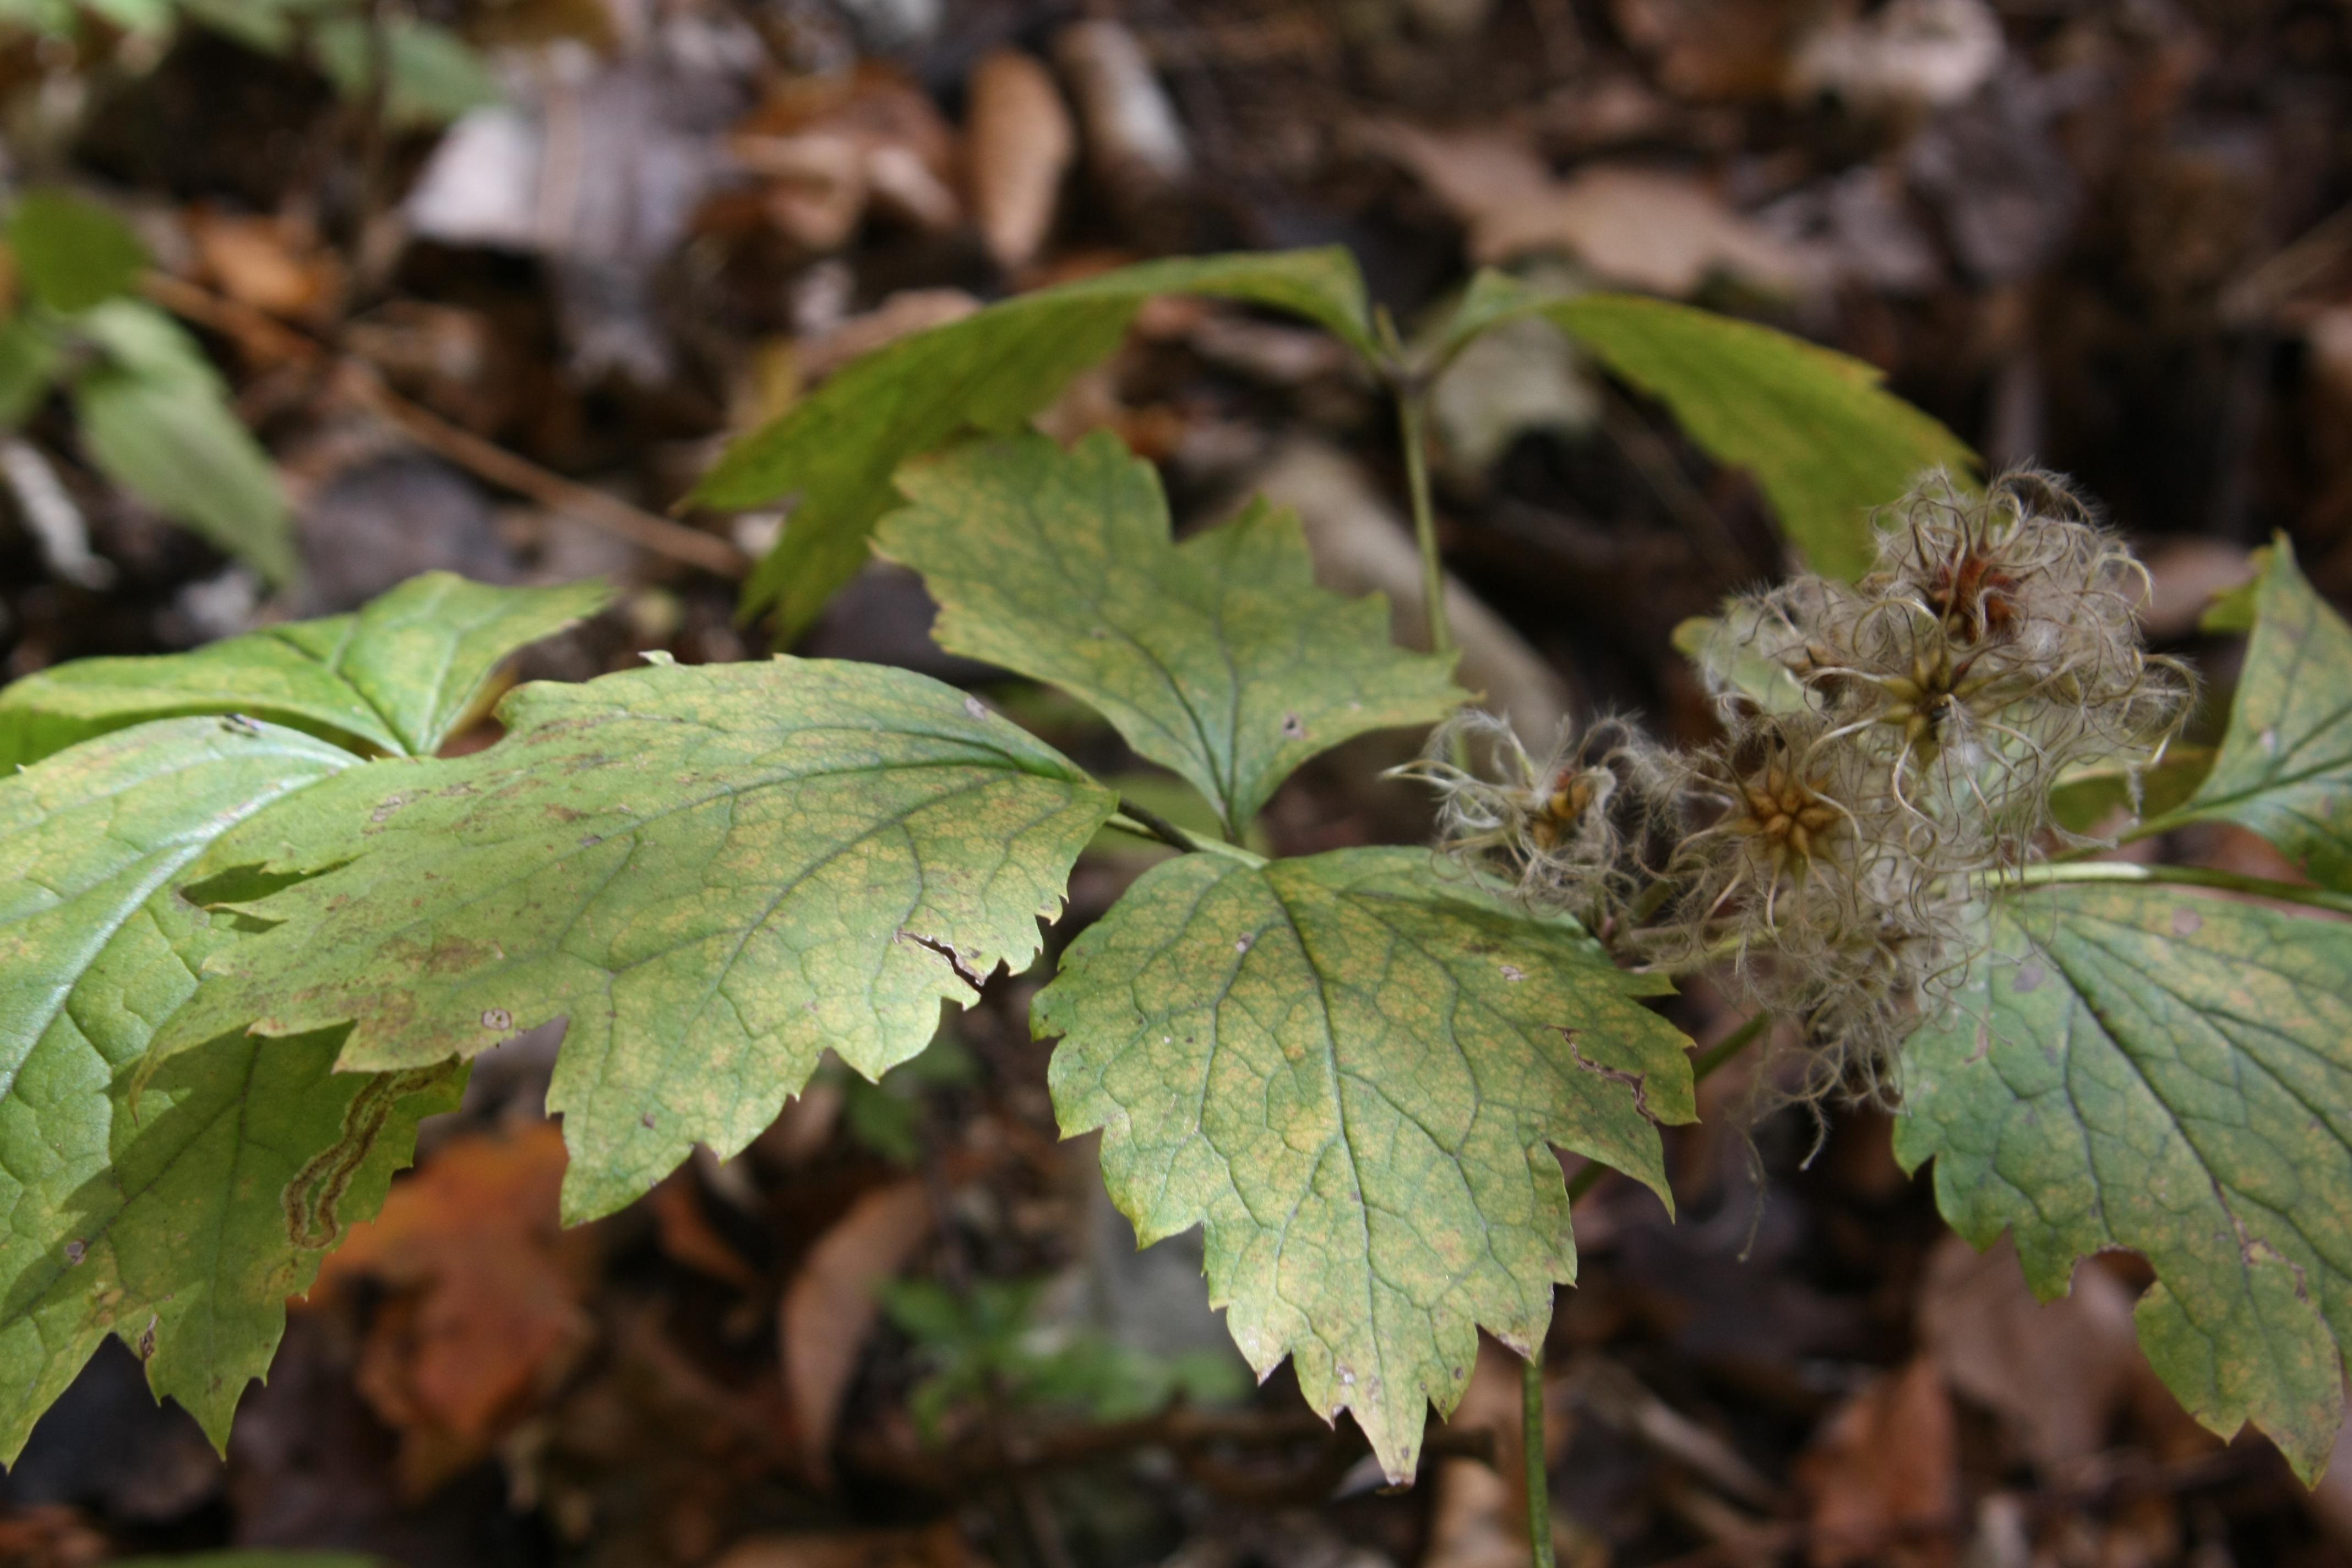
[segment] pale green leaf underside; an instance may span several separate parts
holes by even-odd
[[[89,659],[64,664],[0,689],[0,773],[95,735],[163,717],[240,712],[394,755],[430,755],[471,715],[490,678],[505,657],[599,609],[610,592],[597,582],[547,588],[497,588],[438,571],[411,579],[353,614],[279,626],[178,655]]]
[[[343,1141],[347,1111],[364,1092],[371,1136],[345,1145],[331,1183],[337,1219],[373,1213],[394,1166],[407,1158],[417,1114],[446,1104],[388,1095],[382,1080],[331,1073],[336,1039],[230,1040],[178,1057],[148,1082],[133,1110],[130,1086],[155,1031],[196,990],[195,967],[236,937],[176,892],[205,869],[207,851],[236,826],[355,765],[351,754],[291,731],[187,718],[120,731],[0,782],[0,1460],[13,1460],[40,1414],[59,1395],[109,1331],[146,1349],[152,1386],[184,1405],[219,1443],[246,1382],[263,1373],[282,1331],[285,1297],[307,1288],[320,1254],[292,1237],[284,1196],[289,1179]]]
[[[107,351],[109,362],[79,376],[70,388],[80,440],[94,466],[145,503],[253,567],[272,584],[288,583],[297,574],[292,514],[273,463],[237,416],[216,374],[178,324],[142,300],[114,299],[88,313],[76,326]]]
[[[1786,713],[1805,711],[1811,705],[1805,687],[1782,662],[1752,652],[1750,640],[1722,618],[1703,616],[1688,618],[1677,624],[1670,636],[1674,647],[1700,669],[1717,695],[1740,697],[1766,712]]]
[[[1944,1019],[1921,1029],[1906,1047],[1896,1152],[1908,1168],[1933,1157],[1938,1203],[1957,1230],[1982,1247],[2011,1226],[2029,1279],[2045,1298],[2063,1292],[2077,1258],[2112,1247],[2143,1253],[2158,1278],[2137,1309],[2142,1342],[2158,1372],[2200,1421],[2227,1436],[2250,1420],[2269,1433],[2307,1480],[2326,1463],[2342,1413],[2340,1344],[2352,1331],[2352,924],[2158,887],[2048,888],[1998,905],[1991,947]]]
[[[901,472],[899,484],[913,504],[883,520],[877,548],[920,573],[941,608],[933,634],[943,647],[1059,686],[1102,711],[1142,756],[1169,767],[1199,789],[1238,837],[1283,780],[1305,759],[1370,730],[1435,721],[1459,700],[1444,658],[1406,652],[1389,642],[1387,606],[1378,595],[1350,601],[1317,587],[1304,535],[1294,515],[1261,507],[1175,546],[1157,471],[1104,432],[1066,453],[1040,435],[969,445]]]
[[[173,1023],[159,1048],[175,1048],[249,1026],[272,1036],[353,1024],[341,1065],[376,1071],[472,1056],[541,1022],[571,1020],[550,1095],[572,1151],[564,1208],[573,1221],[618,1209],[675,1167],[698,1141],[730,1155],[765,1128],[829,1047],[870,1077],[919,1052],[936,1030],[941,999],[970,1000],[966,980],[1038,950],[1038,917],[1056,915],[1068,868],[1115,802],[1060,755],[951,689],[901,669],[782,658],[769,663],[634,670],[576,686],[527,685],[500,705],[509,733],[497,747],[462,758],[371,764],[254,825],[222,853],[310,879],[241,909],[280,924],[214,960],[197,1003]]]
[[[2080,834],[2094,833],[2119,811],[2135,812],[2146,820],[2173,812],[2195,792],[2211,768],[2216,754],[2211,748],[2186,743],[2168,746],[2163,757],[2153,764],[2110,761],[2070,774],[2050,791],[2049,805],[2053,819],[2068,831]]]
[[[1049,404],[1074,375],[1113,352],[1139,305],[1153,295],[1182,292],[1230,298],[1294,312],[1318,322],[1369,357],[1373,353],[1362,282],[1351,257],[1333,247],[1286,253],[1215,256],[1150,263],[1016,297],[951,324],[903,339],[856,362],[773,422],[732,445],[690,498],[698,504],[735,510],[793,500],[790,521],[775,550],[761,563],[744,591],[747,612],[772,607],[787,637],[804,628],[866,561],[873,522],[893,503],[892,475],[901,463],[966,430],[1008,432]]]
[[[1942,467],[1963,478],[1977,462],[1969,449],[1934,418],[1883,390],[1880,373],[1868,364],[1768,328],[1664,300],[1600,293],[1543,303],[1525,290],[1525,309],[1539,310],[1617,375],[1665,404],[1693,441],[1718,461],[1752,471],[1788,537],[1818,573],[1849,580],[1860,575],[1874,559],[1874,511],[1901,498],[1923,471]],[[1476,324],[1491,324],[1517,312],[1502,308],[1502,285],[1475,290],[1464,307]]]
[[[2226,734],[2210,773],[2180,816],[2235,822],[2264,836],[2298,861],[2315,881],[2352,892],[2352,627],[2315,592],[2295,564],[2291,546],[2282,537],[2273,547],[2256,592],[2257,617],[2243,665]]]
[[[1050,1067],[1056,1111],[1066,1135],[1101,1128],[1108,1191],[1146,1243],[1203,1223],[1211,1294],[1244,1353],[1263,1374],[1290,1354],[1305,1397],[1320,1412],[1351,1409],[1392,1479],[1412,1475],[1429,1404],[1449,1411],[1464,1391],[1480,1326],[1521,1347],[1546,1331],[1555,1284],[1575,1277],[1568,1196],[1553,1145],[1591,1156],[1668,1194],[1655,1126],[1695,1116],[1685,1039],[1637,999],[1669,987],[1621,972],[1573,925],[1528,920],[1436,873],[1424,850],[1369,847],[1254,867],[1203,854],[1161,863],[1074,943],[1032,1011],[1036,1034],[1064,1036]]]

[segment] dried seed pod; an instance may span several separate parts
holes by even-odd
[[[1616,913],[1655,876],[1672,847],[1675,773],[1663,750],[1627,721],[1604,717],[1580,733],[1566,730],[1545,763],[1533,760],[1506,719],[1467,709],[1434,731],[1423,758],[1396,771],[1396,775],[1421,779],[1439,791],[1439,848],[1456,861],[1507,881],[1531,908],[1570,912],[1596,924]]]

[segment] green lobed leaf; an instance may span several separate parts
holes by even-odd
[[[6,223],[5,237],[26,287],[42,302],[59,311],[77,314],[130,291],[149,259],[143,246],[121,220],[100,205],[58,188],[38,188],[26,192],[17,201]]]
[[[2272,548],[2257,587],[2255,621],[2225,735],[2210,773],[2179,815],[2182,820],[2224,819],[2259,832],[2295,859],[2315,880],[2340,890],[2352,890],[2352,627],[2316,594],[2295,563],[2291,545],[2282,536]]]
[[[1410,653],[1389,641],[1387,605],[1379,595],[1350,601],[1317,587],[1305,536],[1294,514],[1257,504],[1228,523],[1172,544],[1168,509],[1155,469],[1099,432],[1066,454],[1042,435],[971,444],[902,471],[898,483],[912,504],[883,521],[876,548],[920,573],[941,608],[933,635],[943,647],[1056,685],[1104,712],[1139,753],[1180,773],[1214,805],[1230,837],[1239,837],[1280,783],[1306,759],[1369,730],[1433,722],[1462,698],[1448,678],[1452,658]]]
[[[593,582],[545,588],[500,588],[436,571],[407,581],[351,615],[282,625],[178,655],[98,658],[66,663],[0,689],[0,773],[98,734],[168,716],[238,712],[281,723],[337,742],[395,755],[430,755],[476,714],[493,675],[506,657],[599,610],[611,597],[607,586]]]
[[[1881,373],[1869,364],[1769,328],[1670,301],[1624,294],[1593,293],[1564,299],[1549,298],[1506,275],[1489,272],[1478,277],[1436,339],[1440,353],[1450,354],[1481,331],[1522,314],[1540,313],[1565,330],[1617,376],[1665,404],[1691,438],[1717,461],[1752,471],[1790,539],[1815,572],[1849,581],[1860,575],[1874,558],[1874,511],[1901,498],[1924,470],[1941,468],[1963,477],[1978,465],[1972,451],[1936,419],[1883,390]]]
[[[284,1299],[306,1289],[338,1224],[373,1213],[394,1166],[407,1160],[418,1115],[455,1103],[448,1074],[389,1079],[331,1073],[336,1037],[220,1040],[174,1058],[134,1097],[133,1084],[157,1029],[188,1002],[202,962],[237,939],[236,931],[178,896],[223,837],[357,765],[352,754],[295,731],[222,719],[180,719],[117,732],[0,781],[0,1460],[13,1461],[35,1423],[110,1331],[142,1353],[152,1388],[186,1406],[218,1444],[247,1381],[263,1374],[282,1331]],[[307,1171],[297,1225],[287,1191]]]
[[[2250,1420],[2270,1434],[2307,1482],[2326,1465],[2343,1411],[2341,1346],[2352,1331],[2352,924],[2161,887],[2050,886],[1997,903],[1990,947],[1945,1017],[1920,1029],[1905,1047],[1896,1153],[1907,1169],[1934,1157],[1937,1203],[1956,1229],[1981,1247],[2010,1226],[2029,1279],[2045,1300],[2065,1291],[2076,1258],[2110,1247],[2141,1252],[2158,1277],[2137,1310],[2141,1341],[2156,1370],[2200,1420],[2226,1436]]]
[[[21,425],[39,408],[51,391],[62,361],[61,347],[46,324],[22,313],[0,325],[0,428],[12,429]]]
[[[1575,1278],[1569,1202],[1555,1145],[1633,1173],[1670,1203],[1655,1123],[1689,1121],[1695,1114],[1685,1038],[1638,999],[1672,989],[1664,980],[1622,973],[1571,922],[1529,920],[1465,884],[1441,881],[1426,850],[1364,847],[1253,867],[1221,854],[1187,855],[1156,867],[1071,947],[1032,1009],[1034,1033],[1064,1037],[1050,1067],[1055,1104],[1066,1135],[1102,1128],[1106,1184],[1144,1244],[1203,1223],[1211,1299],[1261,1377],[1290,1354],[1304,1396],[1327,1415],[1351,1409],[1392,1481],[1412,1476],[1429,1404],[1450,1412],[1465,1387],[1481,1326],[1519,1349],[1547,1331],[1555,1284]]]
[[[899,465],[966,430],[1007,433],[1048,405],[1074,375],[1113,352],[1139,305],[1155,294],[1192,293],[1239,300],[1300,314],[1324,326],[1368,358],[1374,355],[1361,278],[1346,250],[1331,248],[1270,254],[1236,254],[1147,263],[1007,300],[954,323],[902,339],[855,362],[773,422],[735,441],[689,499],[693,504],[737,510],[793,500],[790,521],[775,550],[758,566],[744,593],[746,613],[773,608],[783,636],[797,636],[864,563],[873,523],[893,503],[892,477]]]
[[[978,976],[1038,951],[1038,916],[1056,914],[1069,866],[1116,803],[1061,755],[952,689],[902,669],[782,658],[770,663],[633,670],[577,686],[527,685],[500,704],[505,740],[467,757],[372,764],[256,822],[222,853],[299,883],[235,909],[277,926],[214,958],[196,1002],[166,1029],[158,1055],[248,1026],[268,1037],[352,1025],[339,1062],[347,1070],[393,1071],[474,1055],[541,1022],[571,1020],[550,1095],[572,1152],[563,1206],[573,1222],[623,1207],[703,1142],[730,1156],[767,1126],[829,1048],[869,1078],[919,1052],[934,1034],[942,999],[970,1000]]]
[[[1881,373],[1871,365],[1765,327],[1667,301],[1624,295],[1592,294],[1550,304],[1543,312],[1621,377],[1665,404],[1693,440],[1719,461],[1751,470],[1806,564],[1823,574],[1851,581],[1869,567],[1875,554],[1873,512],[1905,495],[1924,470],[1942,468],[1962,477],[1977,465],[1970,448],[1932,417],[1883,390]]]
[[[450,122],[471,110],[500,102],[502,96],[497,79],[483,57],[454,31],[406,16],[394,16],[384,26],[384,116],[393,129],[430,129]],[[311,29],[310,45],[320,67],[345,97],[363,101],[376,90],[376,46],[368,16],[352,15],[324,18]]]
[[[194,342],[167,316],[139,300],[115,299],[97,307],[75,323],[106,353],[106,362],[77,377],[70,390],[84,447],[96,467],[142,500],[252,566],[272,584],[290,582],[296,572],[292,515],[273,464],[236,415],[222,383]]]

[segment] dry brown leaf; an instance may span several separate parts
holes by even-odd
[[[1531,1561],[1527,1534],[1521,1410],[1521,1363],[1510,1352],[1482,1335],[1473,1373],[1461,1403],[1444,1424],[1454,1431],[1485,1431],[1493,1444],[1492,1464],[1465,1458],[1447,1458],[1436,1464],[1427,1543],[1421,1568],[1522,1568]],[[1565,1423],[1553,1421],[1547,1424],[1547,1447],[1566,1437]]]
[[[1790,52],[1801,27],[1819,8],[1804,0],[1613,0],[1612,13],[1626,40],[1654,61],[1659,85],[1684,98],[1713,100],[1776,97],[1784,89]]]
[[[2210,538],[2181,537],[2166,541],[2145,554],[2150,590],[2139,614],[2143,629],[2151,641],[2171,640],[2190,634],[2215,595],[2252,581],[2255,570],[2248,550],[2241,544]]]
[[[656,1223],[657,1241],[663,1253],[676,1262],[714,1279],[747,1289],[758,1284],[758,1274],[713,1226],[704,1211],[696,1181],[690,1170],[681,1170],[662,1180],[646,1197]]]
[[[793,79],[737,127],[727,144],[740,166],[769,182],[763,197],[771,221],[793,240],[809,249],[830,250],[846,243],[872,205],[932,231],[946,231],[961,220],[961,206],[950,183],[956,158],[956,138],[926,93],[897,73],[868,64],[844,79]]]
[[[499,1135],[467,1136],[445,1145],[410,1178],[394,1185],[377,1220],[353,1226],[341,1248],[328,1258],[309,1300],[318,1307],[370,1279],[393,1292],[371,1323],[357,1377],[362,1391],[382,1419],[403,1434],[403,1480],[420,1492],[482,1455],[538,1393],[562,1375],[592,1338],[593,1324],[581,1304],[596,1246],[592,1229],[562,1230],[557,1203],[566,1162],[560,1127],[535,1122]]]
[[[2131,1293],[2094,1260],[2078,1268],[2070,1295],[2046,1303],[2035,1300],[2006,1236],[1982,1255],[1958,1236],[1947,1236],[1930,1258],[1920,1292],[1918,1331],[1920,1344],[1953,1390],[2000,1415],[2024,1454],[2047,1471],[2058,1469],[2105,1447],[2109,1427],[2146,1373],[2134,1326]]]
[[[1020,50],[1000,49],[984,56],[970,75],[966,151],[969,185],[975,220],[992,257],[1007,271],[1026,265],[1036,254],[1052,227],[1061,184],[1076,150],[1072,118],[1050,73],[1041,62]]]
[[[220,214],[198,208],[187,214],[186,228],[205,281],[231,299],[276,317],[318,323],[331,319],[341,304],[346,279],[335,254],[322,247],[310,226],[284,218]]]
[[[1089,163],[1097,178],[1111,192],[1171,184],[1189,174],[1192,164],[1190,149],[1174,107],[1136,35],[1118,21],[1093,18],[1064,27],[1055,37],[1054,56],[1071,89],[1085,130]]]
[[[1543,163],[1524,142],[1491,132],[1438,133],[1392,121],[1366,128],[1372,144],[1409,168],[1468,228],[1468,248],[1476,262],[1494,265],[1533,253],[1566,250],[1606,279],[1669,295],[1688,295],[1715,272],[1727,273],[1761,287],[1792,291],[1819,280],[1826,270],[1819,257],[1780,239],[1730,209],[1705,183],[1689,175],[1614,164],[1586,164],[1565,181],[1555,181]]]
[[[1423,606],[1420,562],[1407,521],[1352,458],[1327,443],[1305,436],[1284,445],[1240,491],[1298,511],[1313,553],[1318,584],[1351,597],[1378,590],[1389,599],[1392,637],[1404,647],[1427,647],[1427,621]],[[1515,628],[1456,579],[1447,579],[1446,612],[1461,656],[1455,678],[1468,689],[1483,693],[1485,704],[1508,717],[1522,736],[1555,734],[1568,709],[1562,676]]]
[[[931,1231],[934,1217],[923,1183],[908,1179],[863,1196],[814,1246],[786,1291],[779,1310],[779,1337],[786,1386],[805,1469],[813,1479],[823,1480],[830,1475],[830,1452],[843,1402],[878,1310],[877,1287],[898,1274]]]
[[[753,1142],[751,1152],[763,1163],[789,1171],[806,1164],[823,1152],[831,1140],[847,1099],[842,1084],[832,1079],[820,1077],[812,1080],[800,1095],[789,1100],[774,1123]]]
[[[1949,1395],[1933,1361],[1922,1356],[1900,1372],[1878,1376],[1830,1418],[1797,1468],[1797,1478],[1810,1500],[1810,1560],[1814,1568],[1840,1568],[1866,1563],[1899,1568],[1948,1568],[1954,1561],[1960,1499],[1956,1423]]]
[[[1836,17],[1810,35],[1799,47],[1790,68],[1791,89],[1798,93],[1829,93],[1866,112],[1916,114],[1964,102],[1989,80],[2002,62],[2006,47],[2000,20],[1983,0],[1895,0],[1864,17]]]
[[[2319,1482],[2309,1492],[2305,1502],[2315,1523],[2342,1552],[2352,1552],[2352,1422],[2340,1430],[2329,1462]]]
[[[0,1563],[14,1568],[84,1568],[112,1554],[105,1536],[85,1521],[78,1510],[59,1503],[14,1507],[0,1516]]]
[[[712,1568],[961,1568],[971,1560],[959,1531],[950,1521],[922,1530],[881,1530],[765,1535],[739,1542],[714,1563]]]

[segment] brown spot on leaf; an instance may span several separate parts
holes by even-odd
[[[1632,1088],[1634,1109],[1645,1119],[1657,1124],[1658,1119],[1648,1105],[1646,1098],[1646,1074],[1632,1072],[1596,1061],[1585,1056],[1578,1043],[1577,1030],[1563,1028],[1560,1032],[1578,1065],[1586,1070],[1612,1081],[1624,1084]]]
[[[2183,907],[2175,909],[2170,919],[2170,928],[2174,937],[2184,939],[2194,935],[2201,929],[2203,922],[2201,915],[2193,910]]]
[[[2016,994],[2029,994],[2040,986],[2046,976],[2046,971],[2040,963],[2029,961],[2019,967],[2013,980],[2011,989]]]
[[[1293,740],[1306,739],[1307,731],[1299,715],[1294,712],[1286,714],[1281,728],[1284,737]]]

